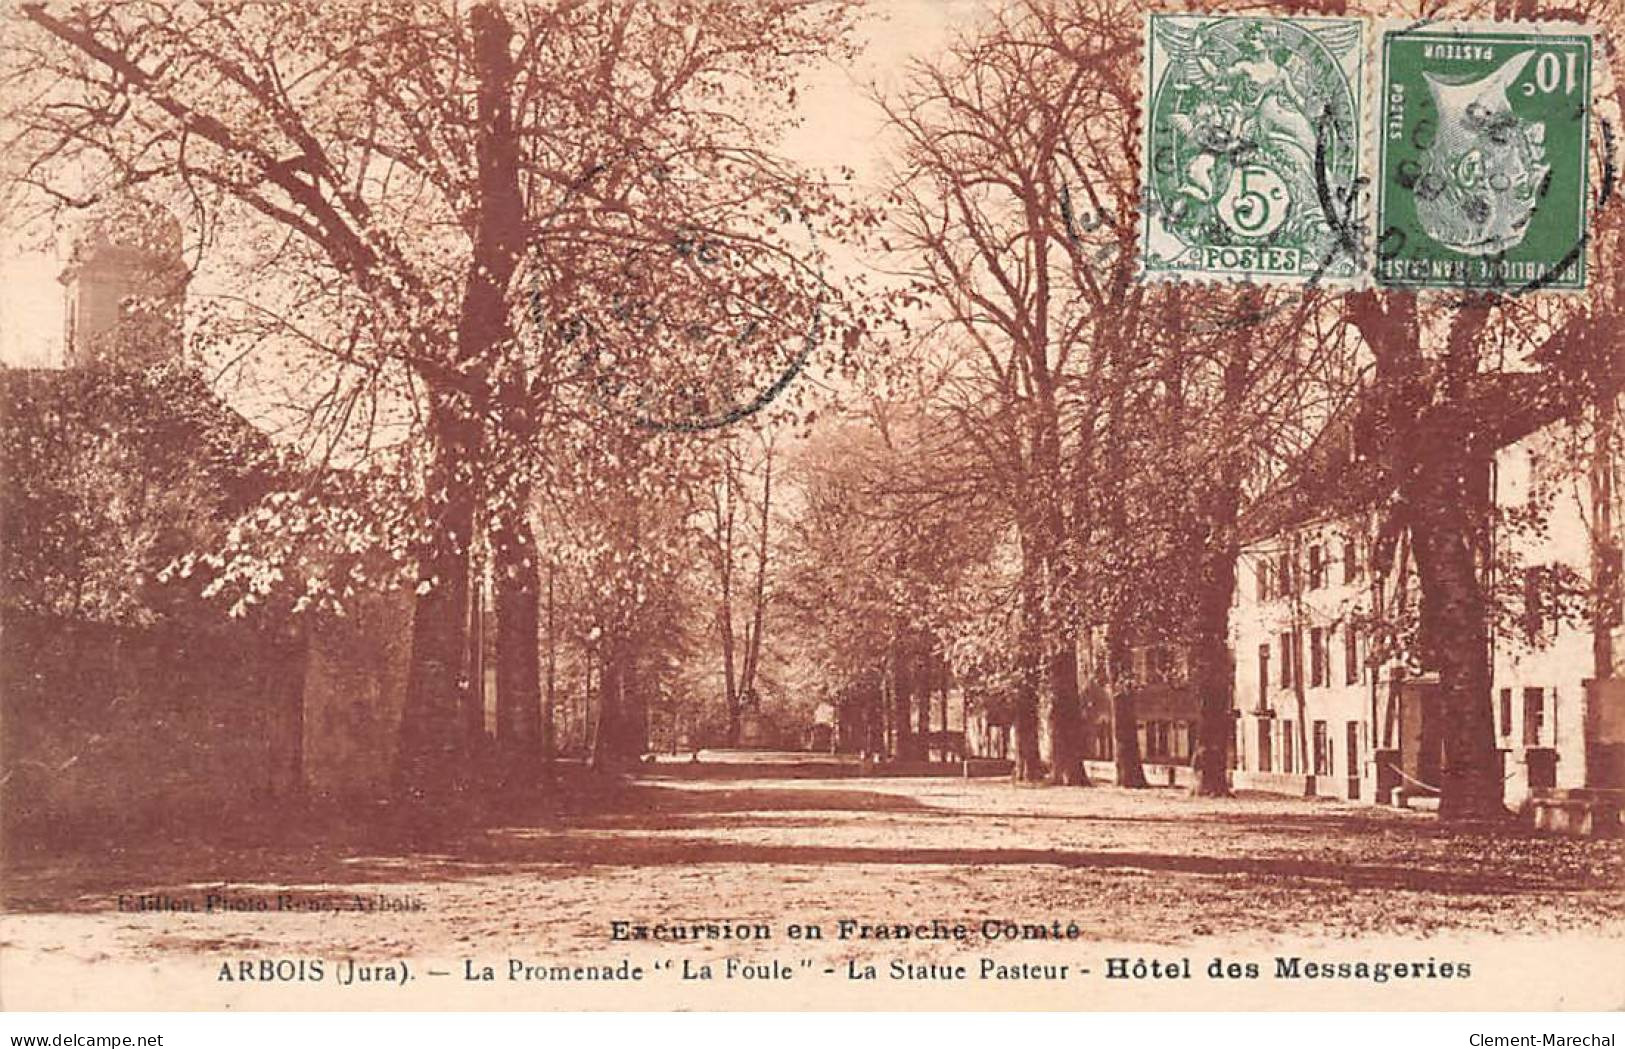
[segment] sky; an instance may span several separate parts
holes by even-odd
[[[805,122],[785,139],[781,150],[791,158],[813,167],[833,170],[842,165],[852,168],[860,181],[872,184],[882,173],[883,121],[864,93],[869,85],[895,86],[909,60],[937,52],[957,29],[972,24],[985,6],[983,0],[872,0],[870,12],[859,28],[860,55],[849,65],[826,62],[809,72],[799,99]],[[57,366],[61,364],[64,290],[56,278],[60,266],[54,246],[7,228],[0,235],[0,363],[11,366]]]
[[[866,87],[876,83],[885,89],[897,86],[909,60],[938,53],[957,30],[972,25],[987,6],[982,0],[872,0],[872,13],[860,27],[861,54],[848,68],[827,62],[810,77],[802,96],[803,126],[786,139],[785,151],[792,157],[812,166],[832,168],[843,164],[854,168],[860,180],[871,181],[881,173],[880,157],[884,144],[880,114],[866,97]]]
[[[56,279],[58,264],[55,251],[50,246],[27,242],[9,229],[0,248],[0,363],[11,366],[52,366],[60,363],[63,321],[63,288]]]

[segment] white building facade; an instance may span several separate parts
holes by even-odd
[[[1379,674],[1367,666],[1370,647],[1360,625],[1370,611],[1369,521],[1362,517],[1308,522],[1295,529],[1259,539],[1243,549],[1238,570],[1232,624],[1237,718],[1234,758],[1236,787],[1347,798],[1360,796],[1362,774],[1373,750],[1373,700]]]
[[[1236,720],[1232,760],[1236,788],[1401,804],[1436,793],[1439,763],[1438,720],[1422,716],[1432,699],[1433,679],[1389,653],[1375,634],[1416,607],[1417,585],[1405,535],[1396,537],[1375,566],[1378,514],[1374,511],[1282,514],[1273,525],[1258,526],[1241,552],[1231,624]],[[1597,671],[1597,635],[1587,617],[1600,526],[1616,537],[1612,482],[1599,480],[1598,464],[1578,465],[1575,455],[1590,452],[1566,423],[1547,427],[1497,453],[1488,482],[1497,511],[1483,559],[1486,586],[1497,595],[1500,612],[1491,622],[1494,682],[1490,697],[1509,805],[1519,806],[1533,790],[1590,787],[1615,777],[1619,751],[1613,737],[1624,736],[1614,666]],[[1569,580],[1570,601],[1553,601],[1551,580]],[[1617,451],[1600,464],[1608,479],[1620,472]],[[1609,628],[1614,652],[1625,642],[1616,624]]]

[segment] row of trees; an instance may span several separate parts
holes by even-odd
[[[916,605],[915,628],[928,631],[941,651],[958,653],[961,672],[996,677],[1010,705],[1018,780],[1044,777],[1038,718],[1047,710],[1051,782],[1085,783],[1079,650],[1099,649],[1090,674],[1113,698],[1119,782],[1142,784],[1130,700],[1129,646],[1164,640],[1190,644],[1197,687],[1207,703],[1199,762],[1204,792],[1223,792],[1230,730],[1228,626],[1239,508],[1245,491],[1305,444],[1348,389],[1354,351],[1334,304],[1324,295],[1159,287],[1135,280],[1140,204],[1134,167],[1142,14],[1134,5],[1017,3],[1002,7],[937,59],[917,65],[899,94],[878,99],[898,144],[888,202],[888,265],[896,279],[893,307],[910,326],[881,382],[885,399],[909,405],[904,469],[873,479],[869,511],[917,522],[939,517],[975,525],[980,546],[996,553],[968,575],[977,591],[945,600],[970,615],[969,622],[932,623],[935,613]]]
[[[868,563],[900,570],[854,588],[844,600],[850,618],[887,588],[908,590],[909,536],[951,523],[961,534],[959,565],[944,570],[941,532],[932,535],[931,598],[903,598],[893,640],[921,630],[972,684],[1000,663],[1015,739],[1017,779],[1041,777],[1039,711],[1048,710],[1048,777],[1055,783],[1082,783],[1078,652],[1099,648],[1088,674],[1113,697],[1119,783],[1139,784],[1127,646],[1166,640],[1185,646],[1202,717],[1195,759],[1199,793],[1224,794],[1233,726],[1229,625],[1244,508],[1267,487],[1295,477],[1326,513],[1366,510],[1360,501],[1383,492],[1377,560],[1390,565],[1395,538],[1407,535],[1421,588],[1413,650],[1389,653],[1438,673],[1444,817],[1498,814],[1502,788],[1491,720],[1488,627],[1500,611],[1482,540],[1495,514],[1485,481],[1495,451],[1558,418],[1607,428],[1617,393],[1617,275],[1598,266],[1600,287],[1583,299],[1475,293],[1423,302],[1415,294],[1142,284],[1133,271],[1144,198],[1136,189],[1143,5],[1124,0],[1022,1],[1001,6],[938,58],[916,64],[901,92],[879,98],[897,145],[887,213],[895,308],[914,323],[877,382],[888,412],[906,412],[906,427],[871,408],[859,424],[901,464],[844,467],[848,521],[911,523],[879,531],[891,545]],[[1349,492],[1304,466],[1310,446],[1334,418],[1359,435],[1356,456],[1372,483]],[[1334,195],[1327,220],[1352,252],[1368,237],[1369,201],[1353,186]],[[1619,209],[1594,208],[1589,247],[1606,260],[1619,250]],[[803,548],[812,578],[836,574],[810,530]],[[1539,18],[1538,7],[1501,3],[1497,18]],[[1373,14],[1333,0],[1319,14]],[[1598,586],[1599,622],[1611,623],[1606,586]],[[832,649],[856,649],[831,631]],[[942,609],[976,610],[957,622]]]

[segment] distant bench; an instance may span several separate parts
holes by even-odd
[[[1536,832],[1585,837],[1600,837],[1617,835],[1621,830],[1621,791],[1583,789],[1538,789],[1526,800],[1525,809]]]

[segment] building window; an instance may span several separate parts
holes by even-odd
[[[1323,557],[1323,548],[1319,545],[1311,545],[1308,550],[1308,562],[1309,574],[1308,589],[1313,590],[1318,589],[1325,585],[1325,567]]]
[[[1345,623],[1343,637],[1344,643],[1345,683],[1350,685],[1358,683],[1360,679],[1360,662],[1358,648],[1358,638],[1356,626],[1352,623]]]
[[[1331,742],[1327,721],[1318,720],[1313,723],[1314,769],[1315,776],[1330,776],[1332,772],[1332,757]]]
[[[1282,721],[1282,771],[1286,773],[1293,773],[1295,769],[1294,725],[1291,720]]]
[[[1266,708],[1270,681],[1270,644],[1259,644],[1258,653],[1258,709]]]
[[[1512,732],[1512,721],[1513,711],[1512,688],[1501,688],[1499,695],[1499,713],[1500,735],[1504,737],[1510,737]]]
[[[1268,601],[1271,597],[1269,572],[1270,566],[1268,560],[1260,560],[1255,569],[1257,599],[1261,602]]]
[[[1291,632],[1284,632],[1279,636],[1280,652],[1280,674],[1279,683],[1282,688],[1291,688],[1293,684],[1292,672],[1293,666],[1293,655],[1292,648],[1293,636]]]
[[[1523,587],[1524,591],[1523,627],[1528,641],[1533,644],[1539,640],[1545,619],[1545,609],[1541,590],[1539,569],[1531,566],[1524,569]]]
[[[1544,690],[1540,688],[1524,688],[1523,693],[1523,746],[1528,747],[1538,747],[1543,745],[1544,712]]]
[[[1174,675],[1174,653],[1171,646],[1165,645],[1156,645],[1152,651],[1154,662],[1156,680],[1165,682],[1173,680]]]
[[[1158,759],[1166,759],[1171,755],[1170,744],[1170,723],[1162,720],[1155,720],[1147,723],[1147,756]]]
[[[1327,669],[1327,657],[1325,633],[1321,627],[1313,627],[1310,632],[1310,686],[1319,687],[1329,684]]]
[[[1356,541],[1352,537],[1344,539],[1343,548],[1343,583],[1351,584],[1357,581],[1359,570]]]
[[[1277,596],[1287,596],[1295,591],[1295,581],[1290,557],[1286,552],[1279,555],[1275,573],[1275,584]]]

